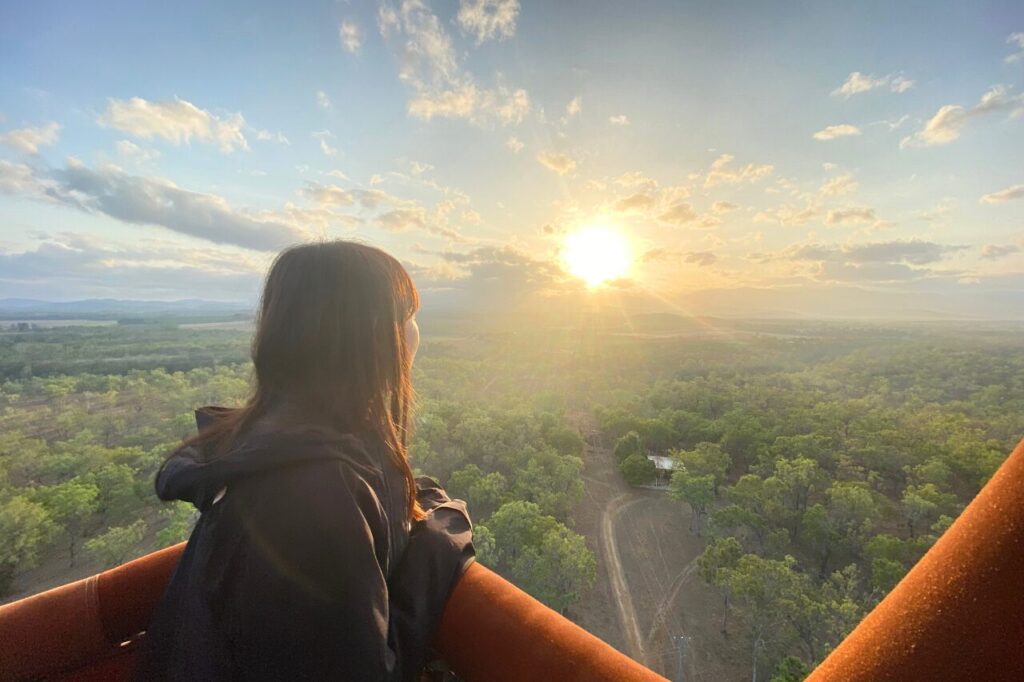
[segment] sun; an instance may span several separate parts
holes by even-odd
[[[625,237],[618,231],[606,225],[591,225],[579,229],[567,235],[564,241],[562,257],[569,272],[585,281],[589,287],[595,287],[604,282],[624,276],[628,271],[631,261],[631,250]]]

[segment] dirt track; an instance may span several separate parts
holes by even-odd
[[[577,531],[585,535],[599,562],[595,586],[583,596],[569,614],[583,627],[633,658],[667,677],[676,678],[678,659],[671,637],[679,634],[689,637],[685,666],[686,680],[741,680],[749,678],[743,635],[737,631],[729,638],[721,632],[723,606],[721,598],[697,573],[696,559],[703,550],[703,541],[689,532],[689,509],[662,491],[632,488],[620,477],[608,444],[602,443],[592,418],[582,413],[570,417],[585,439],[584,468],[585,498],[574,516]]]

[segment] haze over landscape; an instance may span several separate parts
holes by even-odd
[[[424,2],[378,3],[183,3],[145,7],[132,3],[10,3],[0,11],[0,212],[0,297],[64,300],[95,298],[254,302],[268,261],[285,244],[317,237],[356,237],[401,256],[424,293],[425,309],[495,310],[589,297],[620,307],[710,315],[1019,318],[1024,306],[1024,183],[1019,151],[1024,148],[1024,10],[1015,2],[877,5],[758,3],[612,3]],[[597,224],[624,238],[629,266],[591,293],[564,260],[566,237]]]

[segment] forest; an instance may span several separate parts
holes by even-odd
[[[478,559],[569,618],[594,595],[600,557],[595,539],[578,532],[576,518],[587,504],[585,440],[576,426],[584,414],[596,419],[600,433],[590,445],[611,451],[625,480],[642,487],[656,483],[650,455],[668,456],[675,467],[662,489],[704,547],[698,563],[700,577],[719,594],[714,626],[745,643],[737,663],[778,681],[802,679],[943,533],[1024,434],[1024,357],[1019,326],[714,320],[650,315],[622,323],[601,319],[488,327],[475,321],[423,318],[424,342],[415,364],[416,418],[410,453],[416,472],[432,476],[469,505]],[[156,319],[98,326],[12,326],[0,331],[0,600],[14,599],[91,573],[187,538],[196,515],[190,505],[160,503],[153,492],[153,475],[165,456],[195,428],[193,410],[201,405],[238,403],[250,389],[249,327]]]

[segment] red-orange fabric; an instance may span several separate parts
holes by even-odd
[[[462,577],[449,599],[435,643],[437,648],[454,671],[467,682],[542,680],[605,682],[667,681],[661,676],[642,666],[552,610],[480,564],[474,562]]]
[[[886,597],[808,678],[810,682],[902,680],[987,680],[1024,680],[1024,439],[945,534]]]

